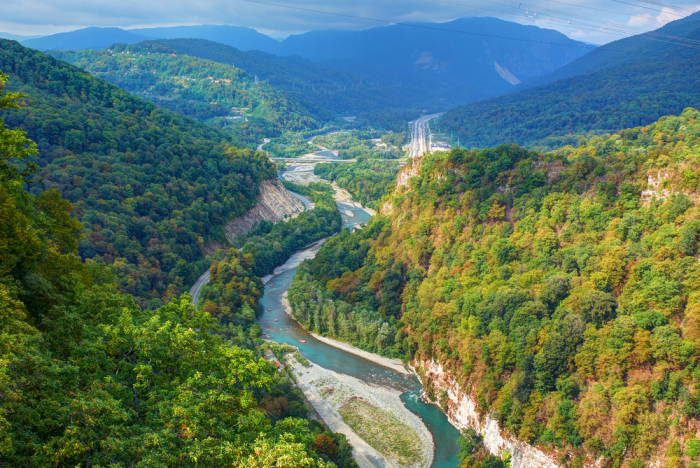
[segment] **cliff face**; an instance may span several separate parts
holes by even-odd
[[[456,379],[443,369],[441,365],[431,360],[420,360],[413,363],[416,368],[424,388],[432,388],[437,400],[433,402],[442,408],[447,415],[450,422],[461,431],[471,427],[483,436],[483,443],[491,453],[498,456],[502,455],[507,451],[512,455],[511,468],[560,468],[561,466],[557,461],[557,453],[546,453],[512,436],[505,434],[500,428],[496,420],[488,416],[481,417],[478,411],[476,399],[469,393],[468,389],[462,389]],[[588,463],[587,467],[594,467],[596,463]]]
[[[285,216],[293,218],[305,210],[303,203],[286,190],[282,184],[278,179],[263,181],[260,186],[260,193],[256,199],[256,204],[244,215],[234,219],[225,225],[225,231],[228,238],[231,239],[250,230],[256,223],[265,220],[275,223],[285,219]]]

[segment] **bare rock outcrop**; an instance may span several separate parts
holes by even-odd
[[[487,415],[481,415],[478,410],[477,400],[467,389],[463,389],[454,377],[447,372],[439,363],[431,360],[421,360],[413,363],[419,370],[419,375],[424,386],[432,386],[435,395],[441,395],[435,403],[439,405],[447,415],[450,423],[461,430],[472,428],[482,435],[485,447],[494,455],[501,456],[507,451],[512,455],[511,468],[561,468],[556,451],[543,451],[503,431],[495,419]],[[588,460],[583,464],[587,468],[598,467],[597,461]]]
[[[242,216],[234,219],[226,224],[225,229],[225,233],[230,240],[248,231],[258,222],[265,220],[275,223],[287,218],[293,218],[305,210],[302,202],[285,189],[279,179],[263,181],[260,186],[260,192],[256,199],[256,204]]]

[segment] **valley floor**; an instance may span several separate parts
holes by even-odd
[[[296,382],[316,411],[332,431],[344,433],[353,447],[353,455],[361,468],[390,467],[431,467],[433,454],[433,443],[431,435],[420,418],[406,408],[400,398],[401,391],[367,384],[353,377],[335,372],[314,364],[305,367],[288,354],[287,362],[291,365]]]

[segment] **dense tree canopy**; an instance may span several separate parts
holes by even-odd
[[[441,127],[460,137],[461,145],[471,148],[482,148],[507,143],[517,143],[530,147],[534,145],[556,147],[568,144],[560,138],[570,134],[583,136],[588,133],[601,134],[637,126],[651,124],[664,115],[679,115],[687,106],[700,107],[698,74],[700,70],[700,56],[694,48],[677,47],[671,52],[660,55],[635,54],[634,63],[594,72],[589,72],[518,92],[454,108],[446,112],[440,119]]]
[[[370,159],[361,159],[357,162],[352,164],[340,163],[323,163],[315,165],[314,174],[324,179],[335,182],[340,187],[346,189],[363,205],[373,209],[378,209],[378,202],[393,185],[400,168],[398,162],[390,161],[374,161]]]
[[[580,467],[584,456],[603,457],[603,466],[645,466],[654,459],[664,466],[687,466],[699,456],[696,432],[700,410],[700,351],[697,310],[699,225],[700,112],[687,108],[680,117],[666,117],[651,125],[582,141],[580,145],[542,155],[509,145],[480,151],[453,150],[423,158],[419,175],[387,199],[393,208],[391,216],[374,218],[364,231],[344,234],[326,244],[314,261],[302,266],[289,294],[296,315],[319,332],[388,354],[402,353],[406,359],[435,359],[444,365],[474,397],[482,414],[491,414],[509,432],[542,448],[558,448],[563,463]]]
[[[143,311],[129,296],[119,293],[102,267],[90,261],[81,263],[76,250],[82,226],[70,216],[71,206],[53,189],[35,195],[23,189],[37,167],[25,164],[37,151],[21,130],[10,130],[0,118],[0,464],[11,466],[139,466],[332,467],[329,455],[317,455],[318,439],[302,418],[270,419],[260,405],[276,391],[276,369],[263,359],[256,360],[251,352],[227,345],[218,334],[214,318],[193,308],[187,294],[154,311]],[[11,107],[20,96],[3,90],[7,75],[0,75],[0,109]],[[329,435],[338,448],[345,439]]]
[[[309,188],[307,194],[313,197],[315,205],[312,210],[301,213],[297,217],[274,224],[268,221],[262,221],[253,230],[236,240],[241,250],[233,248],[226,253],[219,251],[210,268],[210,282],[202,288],[199,302],[205,311],[227,323],[227,332],[237,344],[249,343],[258,337],[260,330],[256,323],[257,300],[262,296],[263,285],[259,277],[269,274],[278,266],[282,264],[295,252],[314,242],[337,233],[342,225],[341,217],[331,191],[317,191]],[[331,188],[318,183],[321,188]]]
[[[35,183],[30,187],[33,194],[54,189],[73,204],[73,214],[82,222],[84,235],[78,247],[82,259],[92,259],[112,265],[121,290],[135,296],[139,305],[157,307],[189,285],[206,266],[201,253],[205,242],[224,239],[223,226],[229,219],[242,214],[253,205],[260,181],[277,175],[274,166],[264,154],[233,147],[228,134],[155,106],[63,62],[10,41],[0,40],[0,69],[10,74],[9,88],[27,94],[19,101],[25,108],[0,111],[8,127],[22,127],[35,142],[39,153],[31,160],[41,166],[40,176],[44,184]]]
[[[212,61],[178,53],[158,43],[145,43],[137,45],[116,44],[109,49],[99,50],[84,50],[73,52],[55,51],[52,55],[87,71],[93,75],[117,86],[159,106],[199,120],[225,127],[244,144],[255,145],[265,137],[277,136],[285,131],[299,131],[317,127],[318,123],[310,113],[293,98],[240,69]]]

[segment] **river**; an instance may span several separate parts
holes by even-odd
[[[273,276],[267,284],[264,295],[260,301],[263,313],[258,322],[270,339],[279,343],[285,343],[298,347],[302,355],[313,363],[336,372],[349,375],[370,383],[397,389],[404,392],[401,398],[406,404],[407,408],[421,417],[433,437],[434,447],[434,455],[433,468],[455,468],[459,464],[457,456],[459,449],[457,442],[460,434],[456,428],[449,423],[446,416],[437,406],[428,404],[420,399],[421,385],[415,376],[407,377],[387,368],[317,340],[286,314],[281,303],[283,295],[288,288],[297,271],[294,260],[289,260],[290,268],[283,272],[284,267],[276,270],[280,273]],[[356,225],[365,223],[371,218],[367,212],[350,204],[337,202],[342,215],[344,227],[351,228]],[[306,340],[303,344],[299,340]]]

